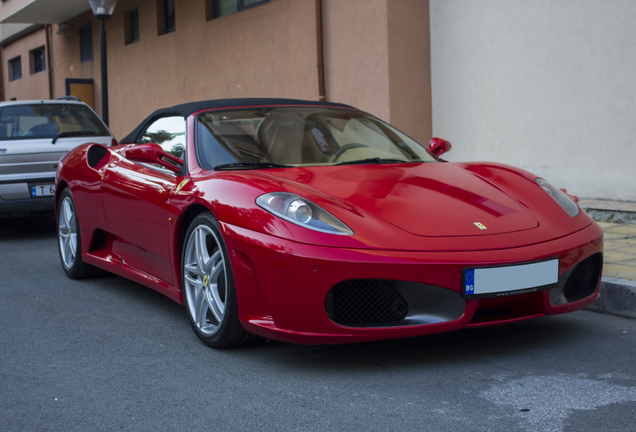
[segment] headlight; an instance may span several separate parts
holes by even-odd
[[[537,178],[536,181],[565,211],[572,217],[574,217],[578,215],[580,211],[579,207],[564,193],[560,190],[556,188],[549,183],[545,180],[541,178]]]
[[[285,192],[276,192],[262,195],[256,199],[256,203],[261,207],[271,213],[294,224],[316,231],[333,234],[342,235],[353,235],[354,233],[351,229],[332,215],[320,207],[308,200],[298,195]]]

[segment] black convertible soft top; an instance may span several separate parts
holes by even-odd
[[[120,141],[120,144],[136,143],[140,137],[141,133],[145,131],[149,124],[161,117],[172,116],[180,116],[187,117],[192,114],[202,110],[246,107],[263,106],[278,106],[301,105],[334,107],[351,109],[352,107],[343,104],[292,99],[270,98],[238,98],[234,99],[225,99],[191,102],[157,110],[149,116],[138,126],[130,133]]]

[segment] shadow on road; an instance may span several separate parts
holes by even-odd
[[[426,336],[402,339],[338,345],[298,345],[261,339],[252,345],[231,349],[217,350],[209,348],[200,343],[191,330],[183,307],[157,292],[129,280],[114,276],[110,277],[77,281],[85,296],[92,292],[107,297],[123,306],[132,307],[139,313],[153,313],[158,323],[171,328],[172,337],[178,334],[180,349],[197,358],[217,361],[223,358],[236,361],[275,364],[293,371],[300,372],[304,370],[375,373],[395,369],[425,366],[435,368],[458,363],[479,364],[496,363],[500,359],[518,355],[531,357],[539,352],[545,352],[568,343],[582,333],[593,332],[593,325],[574,316],[585,312],[536,319],[505,325],[463,330]]]
[[[569,341],[576,335],[589,329],[580,327],[581,321],[571,320],[568,315],[560,317],[546,317],[512,324],[474,329],[467,329],[451,332],[411,338],[340,345],[304,346],[271,341],[266,342],[262,341],[251,347],[243,348],[245,355],[250,351],[259,351],[259,355],[264,355],[272,361],[294,368],[302,368],[348,372],[380,372],[395,368],[407,368],[411,366],[444,367],[448,364],[464,363],[471,364],[495,363],[502,358],[519,355],[534,356],[539,351],[545,352]]]
[[[237,361],[275,364],[297,372],[305,370],[373,373],[399,368],[420,367],[424,365],[435,368],[457,363],[478,364],[496,363],[500,359],[518,355],[531,357],[569,343],[583,333],[595,332],[593,324],[581,319],[580,315],[588,312],[577,312],[560,316],[546,317],[505,325],[462,330],[420,337],[339,345],[299,345],[261,339],[252,345],[231,349],[217,350],[209,348],[200,343],[190,329],[187,317],[183,307],[157,292],[131,281],[116,276],[81,281],[86,294],[94,290],[124,305],[155,314],[157,321],[164,323],[180,336],[183,352],[188,352],[195,357],[215,361],[226,357]]]
[[[592,324],[574,316],[583,312],[553,317],[546,317],[519,323],[460,331],[413,338],[351,344],[308,346],[261,340],[250,346],[226,350],[213,350],[200,343],[189,327],[189,323],[183,307],[157,292],[131,281],[110,274],[104,277],[79,281],[64,280],[65,295],[80,295],[89,298],[95,297],[95,313],[107,302],[113,306],[113,315],[123,319],[135,309],[138,313],[153,314],[159,325],[168,327],[178,335],[180,348],[194,356],[211,360],[227,357],[231,359],[258,363],[264,361],[300,372],[309,369],[317,371],[326,370],[348,373],[357,372],[375,373],[398,368],[419,367],[423,365],[433,368],[455,363],[490,363],[509,356],[532,356],[541,351],[549,350],[568,343],[582,333],[595,331]],[[56,239],[56,221],[53,213],[29,216],[0,218],[0,241],[7,240]],[[132,329],[128,334],[132,337],[143,337]]]
[[[25,239],[48,238],[54,238],[57,234],[56,220],[54,213],[41,214],[18,216],[4,216],[0,217],[0,240],[16,240]]]

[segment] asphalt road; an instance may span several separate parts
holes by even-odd
[[[230,350],[213,350],[202,345],[191,331],[183,307],[149,289],[115,276],[76,282],[65,278],[58,256],[53,217],[0,218],[0,431],[258,431],[636,431],[636,321],[587,311],[507,325],[401,340],[334,346],[304,346],[262,341],[252,346]]]

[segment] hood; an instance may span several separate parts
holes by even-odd
[[[316,167],[260,171],[265,175],[293,182],[328,195],[371,214],[405,231],[419,236],[436,237],[461,236],[479,236],[508,233],[536,228],[538,224],[535,218],[512,197],[478,175],[447,163],[421,163],[423,164],[359,165]]]

